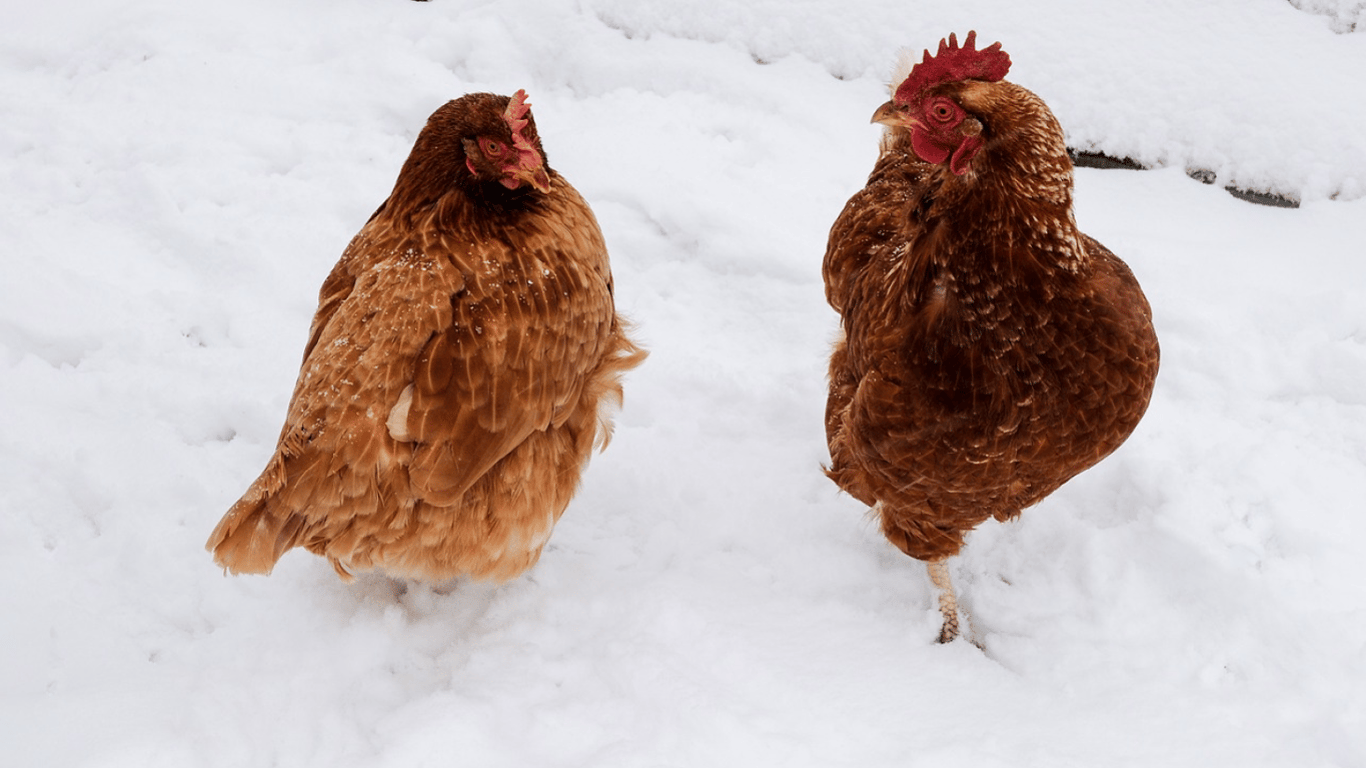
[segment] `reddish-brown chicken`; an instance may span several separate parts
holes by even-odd
[[[465,574],[503,581],[533,565],[574,492],[594,445],[604,446],[611,433],[610,411],[621,402],[620,374],[644,359],[615,311],[608,255],[597,222],[582,196],[548,165],[524,91],[511,97],[475,93],[447,103],[430,116],[389,196],[349,245],[323,285],[300,374],[276,451],[263,473],[224,517],[207,542],[217,563],[234,573],[269,573],[284,552],[299,545],[328,559],[341,577],[372,569],[394,576],[437,581]]]
[[[881,153],[865,188],[850,200],[832,228],[824,261],[827,300],[841,316],[843,333],[832,352],[826,426],[832,462],[826,473],[844,490],[875,509],[887,538],[907,555],[927,562],[943,615],[941,643],[958,635],[958,610],[944,561],[962,548],[965,534],[988,518],[1010,519],[1116,449],[1139,423],[1153,390],[1159,355],[1149,305],[1129,268],[1101,244],[1079,231],[1072,214],[1072,170],[1059,123],[1035,93],[1003,80],[1011,62],[998,43],[979,51],[970,32],[961,48],[954,36],[893,82],[893,98],[877,109],[872,120],[884,126]]]

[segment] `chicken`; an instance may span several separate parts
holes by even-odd
[[[644,358],[614,308],[613,283],[604,239],[588,204],[566,180],[548,166],[524,90],[511,97],[483,93],[467,95],[438,108],[421,131],[390,195],[353,239],[323,285],[298,380],[276,450],[264,471],[219,523],[206,544],[218,564],[233,573],[269,573],[285,551],[299,546],[328,559],[344,581],[363,571],[436,582],[463,575],[505,581],[533,566],[574,492],[594,446],[605,447],[622,394],[620,376]]]
[[[893,96],[872,117],[884,127],[878,159],[865,188],[852,197],[832,227],[823,266],[828,303],[841,315],[841,330],[830,359],[826,428],[831,461],[825,472],[839,487],[872,508],[890,542],[910,557],[926,561],[943,617],[941,643],[958,636],[958,608],[945,560],[961,550],[965,535],[988,518],[1008,521],[1114,451],[1134,429],[1148,406],[1160,357],[1149,305],[1130,269],[1105,247],[1079,230],[1072,214],[1072,170],[1059,123],[1037,95],[1003,79],[1011,62],[998,43],[977,51],[973,32],[960,48],[955,35],[893,80]]]

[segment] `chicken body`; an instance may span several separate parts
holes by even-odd
[[[610,410],[621,402],[620,376],[646,355],[629,340],[615,308],[606,246],[591,210],[574,188],[548,166],[522,92],[513,98],[477,93],[449,103],[433,114],[399,175],[393,193],[356,235],[323,285],[301,371],[275,454],[259,478],[226,514],[207,542],[217,562],[234,573],[269,573],[283,552],[298,545],[329,559],[342,577],[374,568],[392,576],[439,581],[462,575],[505,580],[533,565],[575,490],[594,445],[605,445],[611,431]]]
[[[1130,269],[1104,246],[1079,231],[1072,216],[1072,170],[1059,124],[1041,100],[1028,90],[1001,80],[928,78],[927,89],[902,89],[873,118],[886,126],[880,156],[865,188],[851,199],[832,228],[824,263],[828,302],[841,315],[842,333],[831,354],[826,426],[832,462],[826,473],[844,490],[875,509],[887,538],[905,554],[931,563],[931,577],[945,592],[943,642],[957,634],[957,614],[943,561],[961,550],[965,534],[987,519],[1009,520],[1115,450],[1131,433],[1145,411],[1155,382],[1159,355],[1149,305]],[[930,125],[937,115],[954,122],[946,128]]]

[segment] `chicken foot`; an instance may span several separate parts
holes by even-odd
[[[959,623],[957,597],[951,582],[946,559],[931,560],[926,563],[930,579],[938,591],[938,605],[943,618],[943,622],[938,639],[939,643],[949,643],[959,635]]]

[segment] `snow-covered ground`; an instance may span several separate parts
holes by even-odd
[[[1366,766],[1366,94],[1366,37],[1357,0],[1162,0],[1130,4],[1000,0],[459,2],[81,0],[7,8],[0,42],[0,764],[18,766],[625,766],[1199,766]],[[263,467],[277,436],[320,283],[348,240],[384,196],[428,113],[463,92],[528,90],[550,160],[594,205],[613,252],[619,299],[653,356],[631,376],[615,442],[594,464],[538,567],[511,584],[399,589],[381,578],[342,585],[324,560],[294,551],[269,578],[223,578],[201,546],[221,514]],[[1146,171],[1077,171],[1077,220],[1133,266],[1154,306],[1164,363],[1149,416],[1121,451],[1011,524],[983,526],[953,568],[983,646],[932,643],[938,620],[923,568],[888,546],[861,507],[822,476],[825,354],[837,321],[824,302],[819,267],[829,224],[872,167],[878,129],[867,124],[896,51],[976,28],[983,44],[1000,39],[1016,63],[1009,78],[1045,96],[1077,146],[1161,167]],[[1301,199],[1296,210],[1252,206],[1222,191],[1226,183]],[[1188,167],[1218,172],[1212,187],[1187,178]]]

